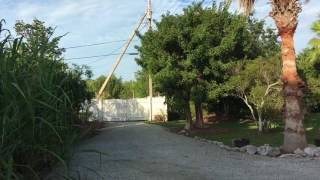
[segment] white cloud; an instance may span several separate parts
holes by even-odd
[[[34,16],[39,13],[37,13],[41,7],[39,5],[35,4],[28,5],[26,4],[20,4],[17,8],[17,14],[16,16],[20,18],[26,18],[30,19],[34,17]]]

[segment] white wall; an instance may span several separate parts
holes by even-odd
[[[149,97],[145,98],[140,98],[125,100],[115,99],[105,100],[97,102],[97,100],[93,100],[90,110],[93,112],[93,116],[99,120],[104,121],[128,121],[145,120],[149,120],[150,106],[150,98]],[[153,118],[158,115],[164,115],[167,119],[167,106],[165,103],[165,97],[152,97],[152,112]]]

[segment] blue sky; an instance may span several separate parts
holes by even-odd
[[[16,20],[23,20],[29,23],[34,17],[46,22],[46,25],[57,26],[56,35],[69,34],[62,39],[61,47],[66,47],[111,41],[123,40],[128,38],[138,20],[145,11],[146,0],[0,0],[0,18],[6,19],[7,23],[7,27],[12,28]],[[295,39],[296,49],[300,51],[307,46],[308,42],[314,35],[310,29],[311,24],[319,17],[320,11],[320,1],[316,0],[311,0],[310,3],[303,5],[303,10],[300,16],[300,22]],[[125,42],[116,42],[118,43],[107,44],[100,46],[72,49],[67,50],[65,57],[68,58],[106,54],[113,52],[118,53]],[[194,0],[153,0],[154,19],[159,20],[160,16],[167,11],[176,13],[180,13],[182,9],[192,3]],[[108,74],[115,60],[116,56],[110,56],[101,58],[76,60],[68,61],[69,63],[86,64],[91,67],[96,77],[103,74]],[[121,77],[126,80],[133,79],[135,72],[139,69],[134,60],[135,56],[125,56],[120,65],[116,71],[116,75]],[[269,26],[273,27],[273,23],[268,14],[270,7],[267,0],[257,0],[256,9],[256,18],[265,19]],[[136,52],[134,46],[140,42],[136,39],[127,52]],[[237,3],[233,3],[231,10],[234,11]],[[205,1],[209,3],[212,1]]]

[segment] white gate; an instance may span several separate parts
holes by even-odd
[[[145,98],[140,98],[124,100],[117,99],[103,100],[98,101],[93,99],[90,110],[93,114],[94,117],[102,121],[129,121],[148,120],[151,112],[150,109],[150,98],[149,97]],[[166,119],[167,119],[167,106],[165,103],[165,97],[152,97],[152,115],[154,120],[158,115]]]

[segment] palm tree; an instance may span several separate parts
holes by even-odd
[[[279,36],[281,37],[281,48],[282,70],[283,94],[285,103],[284,106],[284,119],[285,123],[283,151],[286,152],[292,152],[299,148],[302,149],[306,147],[306,138],[303,123],[304,117],[303,94],[302,89],[304,88],[305,84],[298,74],[296,64],[296,55],[294,45],[294,36],[298,23],[298,16],[302,9],[300,0],[270,0],[270,4],[272,8],[270,15],[274,21],[279,32]],[[239,0],[240,9],[247,15],[251,13],[253,6],[256,0]]]

